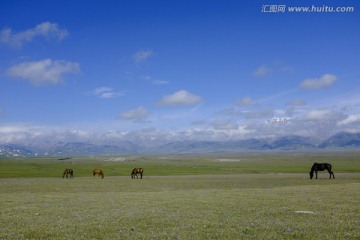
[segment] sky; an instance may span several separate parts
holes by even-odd
[[[144,0],[126,1],[74,0],[48,1],[0,0],[0,143],[28,143],[65,141],[112,142],[119,140],[139,141],[226,140],[294,135],[324,139],[338,132],[360,132],[360,2],[349,0],[278,1],[252,0],[246,1],[212,0],[184,1]],[[313,12],[305,12],[307,6]]]

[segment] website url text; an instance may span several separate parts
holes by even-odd
[[[283,13],[287,12],[292,13],[350,13],[355,12],[355,7],[351,6],[337,6],[339,7],[325,5],[319,6],[311,5],[313,6],[297,6],[277,5],[262,5],[261,12],[264,13]]]

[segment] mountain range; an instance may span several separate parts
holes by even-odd
[[[309,150],[340,149],[352,149],[360,147],[360,133],[349,133],[343,132],[332,136],[325,140],[319,143],[315,139],[298,136],[286,136],[275,138],[270,138],[248,139],[232,141],[178,141],[170,142],[153,146],[140,145],[130,141],[124,141],[111,145],[106,145],[77,142],[59,142],[53,145],[39,146],[12,144],[0,144],[0,157],[14,157],[37,156],[107,156],[138,154],[174,154],[197,153],[201,154],[208,153],[233,153],[245,151],[302,151]]]

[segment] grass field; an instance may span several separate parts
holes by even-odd
[[[360,172],[360,152],[333,152],[329,153],[249,153],[241,155],[215,156],[195,156],[191,155],[165,156],[144,156],[110,157],[74,158],[62,161],[57,158],[38,158],[16,159],[0,159],[0,178],[29,177],[57,177],[61,176],[65,168],[72,168],[76,177],[82,177],[91,176],[93,168],[100,168],[104,170],[106,176],[130,176],[131,170],[135,167],[144,167],[146,176],[192,175],[227,174],[262,173],[301,173],[308,174],[313,162],[328,162],[333,164],[334,172]]]
[[[125,160],[103,158],[95,159],[73,159],[68,162],[60,163],[55,159],[0,160],[2,174],[5,178],[0,179],[0,239],[360,239],[360,165],[357,153],[335,154],[282,154],[221,157],[192,156],[172,157],[132,157]],[[336,179],[328,180],[328,173],[319,173],[319,180],[309,180],[308,171],[314,159],[330,162],[334,165]],[[130,180],[131,167],[144,166],[146,175],[142,180]],[[94,178],[88,174],[94,166],[102,167],[106,174],[105,179]],[[70,166],[75,170],[75,179],[61,179],[63,168]]]

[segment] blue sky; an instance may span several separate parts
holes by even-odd
[[[358,83],[360,75],[360,3],[356,1],[150,1],[0,1],[0,143],[48,141],[80,141],[109,142],[123,139],[138,140],[230,140],[254,137],[269,137],[293,134],[304,136],[314,136],[321,139],[340,131],[360,132],[360,88]],[[353,7],[353,12],[289,12],[288,7]],[[285,12],[262,12],[262,10],[271,6],[285,6]]]

